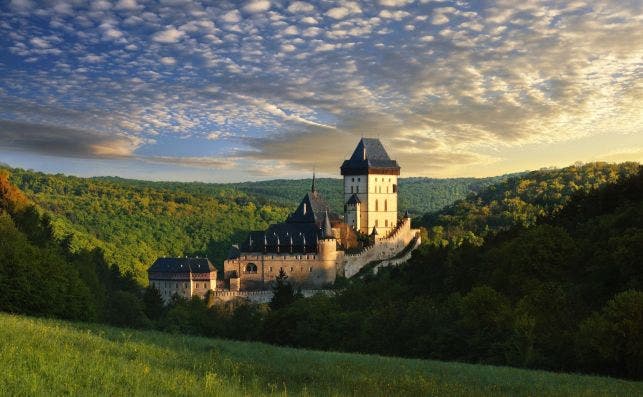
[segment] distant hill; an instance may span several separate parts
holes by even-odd
[[[42,209],[51,215],[55,237],[59,239],[71,234],[71,250],[101,248],[110,264],[118,264],[122,271],[131,271],[141,283],[146,283],[146,268],[159,256],[199,255],[208,257],[220,266],[232,244],[242,241],[248,231],[265,229],[270,223],[282,221],[311,187],[311,179],[297,180],[279,180],[225,184],[142,181],[111,177],[82,178],[58,174],[54,175],[19,169],[9,169],[11,181]],[[432,209],[437,209],[484,187],[505,179],[504,176],[484,179],[466,178],[447,179],[409,178],[400,180],[400,208],[408,208],[413,215]],[[341,179],[322,178],[316,181],[317,188],[337,212],[343,212]]]
[[[516,225],[527,227],[534,225],[538,219],[557,212],[567,203],[574,194],[587,192],[621,181],[639,173],[640,164],[635,162],[626,162],[618,164],[599,162],[575,165],[559,169],[543,169],[509,177],[483,187],[477,193],[456,201],[435,212],[427,214],[416,220],[416,225],[423,226],[429,229],[431,241],[437,244],[452,242],[459,245],[464,239],[479,245],[488,236]]]
[[[241,191],[224,186],[212,186],[205,184],[167,184],[109,178],[83,178],[61,175],[53,175],[11,168],[10,181],[17,186],[40,208],[51,215],[54,237],[60,240],[69,235],[69,244],[73,252],[84,249],[102,248],[109,264],[117,264],[123,272],[130,271],[142,285],[147,283],[146,270],[156,258],[161,256],[206,255],[218,265],[226,257],[231,245],[243,239],[248,231],[266,228],[270,224],[284,219],[290,209],[251,196]]]
[[[294,208],[305,194],[311,187],[312,179],[280,179],[263,181],[219,184],[215,183],[183,182],[156,182],[126,179],[114,177],[97,177],[91,179],[132,187],[144,187],[152,189],[164,189],[194,194],[216,195],[225,190],[234,190],[244,192],[258,200]],[[421,177],[399,178],[399,206],[400,212],[407,210],[415,216],[439,210],[457,200],[462,199],[473,193],[476,193],[486,187],[520,175],[520,173],[484,178],[448,178],[442,179]],[[327,178],[317,178],[315,186],[336,213],[343,213],[343,188],[341,179]]]
[[[634,396],[643,394],[643,384],[608,378],[523,370],[513,368],[382,357],[378,356],[291,349],[263,344],[129,330],[111,327],[14,316],[0,313],[0,372],[0,392],[5,395],[131,395],[250,396],[298,395],[311,396],[426,396],[431,395],[504,396],[581,396]]]

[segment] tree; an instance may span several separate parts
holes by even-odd
[[[295,291],[291,284],[287,281],[288,277],[282,268],[279,273],[275,279],[275,284],[273,288],[273,296],[270,303],[270,308],[273,310],[277,310],[284,307],[288,306],[296,300]]]
[[[145,313],[150,320],[154,321],[159,319],[162,315],[164,311],[164,302],[158,289],[154,286],[150,284],[145,290],[143,297],[144,309]]]

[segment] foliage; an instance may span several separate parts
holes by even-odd
[[[449,242],[459,245],[465,241],[480,246],[486,237],[514,226],[531,227],[540,219],[561,210],[574,194],[586,192],[597,189],[606,184],[614,183],[639,173],[639,163],[627,162],[621,164],[597,163],[578,164],[560,169],[544,169],[513,176],[484,188],[477,193],[457,201],[438,211],[424,215],[416,224],[429,228],[429,242],[435,245],[443,245]]]
[[[550,373],[510,368],[381,357],[366,355],[320,352],[277,347],[261,344],[127,330],[95,325],[69,323],[0,314],[0,373],[0,395],[77,395],[250,396],[279,395],[334,396],[406,396],[435,395],[500,396],[589,396],[633,396],[643,394],[643,384],[608,378]]]
[[[73,251],[97,248],[102,249],[109,264],[118,266],[124,272],[131,272],[139,283],[147,285],[147,269],[159,256],[207,256],[219,265],[227,255],[231,245],[243,239],[248,230],[260,230],[277,221],[283,220],[289,211],[285,208],[265,203],[261,205],[245,193],[223,186],[203,184],[189,184],[157,183],[109,178],[81,178],[59,175],[53,175],[14,169],[10,179],[21,189],[42,209],[53,216],[52,226],[57,240],[70,235],[69,245]]]
[[[270,308],[274,310],[280,309],[285,307],[289,305],[297,299],[293,286],[287,281],[288,277],[282,267],[278,274],[275,278],[275,282],[273,288],[273,296],[270,302]]]

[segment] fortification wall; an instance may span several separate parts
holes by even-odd
[[[389,235],[376,239],[374,244],[365,248],[358,253],[345,255],[338,271],[341,274],[348,278],[357,274],[362,267],[371,262],[395,257],[398,253],[402,252],[407,245],[419,234],[419,229],[411,229],[411,218],[403,218],[397,226],[393,229]]]
[[[215,298],[224,302],[239,298],[243,299],[247,299],[252,302],[259,303],[269,303],[273,295],[273,290],[244,291],[217,290],[212,292]],[[306,297],[310,297],[319,294],[329,295],[334,294],[334,290],[322,289],[304,289],[300,292]]]
[[[225,260],[224,265],[224,279],[233,279],[235,275],[240,279],[239,289],[242,291],[247,290],[263,290],[269,288],[282,268],[288,277],[288,281],[296,287],[311,288],[318,288],[335,282],[337,262],[342,258],[343,252],[338,252],[334,255],[320,255],[316,253],[302,254],[243,253],[239,258]],[[256,266],[257,271],[247,271],[249,265]]]

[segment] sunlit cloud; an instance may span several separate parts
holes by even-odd
[[[291,176],[313,166],[331,176],[362,135],[381,138],[398,159],[406,175],[452,176],[474,174],[483,165],[488,172],[506,172],[524,168],[492,168],[509,152],[544,144],[555,145],[610,132],[615,137],[613,146],[595,149],[596,159],[640,159],[640,150],[618,146],[619,136],[639,136],[643,148],[643,76],[640,68],[643,57],[643,5],[637,2],[520,2],[497,1],[482,4],[453,1],[392,0],[335,2],[246,0],[238,3],[189,1],[152,2],[131,0],[43,3],[14,0],[0,4],[0,41],[4,50],[0,55],[0,146],[4,149],[66,157],[111,159],[136,158],[147,168],[176,161],[176,165],[237,172],[240,179],[264,175],[264,170],[274,167],[272,175]]]

